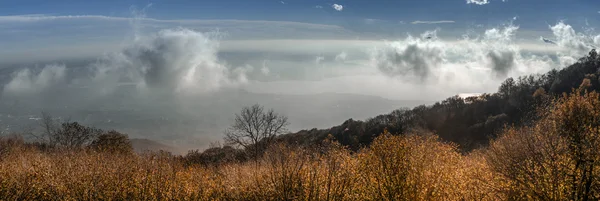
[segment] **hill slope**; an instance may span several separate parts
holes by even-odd
[[[438,134],[442,140],[456,143],[464,152],[486,145],[505,124],[523,125],[533,118],[532,114],[537,105],[543,103],[546,97],[555,97],[563,93],[567,93],[581,85],[583,80],[587,79],[590,85],[587,90],[600,90],[600,58],[594,49],[587,56],[582,58],[576,63],[561,70],[551,70],[545,74],[524,76],[516,79],[508,78],[499,87],[498,92],[465,99],[455,96],[428,106],[422,105],[409,110],[400,109],[362,121],[350,119],[337,126],[327,129],[319,129],[303,130],[298,132],[280,136],[278,140],[294,144],[309,145],[324,140],[329,133],[342,144],[348,146],[354,150],[370,144],[374,138],[387,129],[392,133],[406,133],[413,129],[424,129],[432,131]]]

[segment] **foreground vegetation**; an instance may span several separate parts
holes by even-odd
[[[270,147],[260,160],[241,163],[229,163],[216,166],[208,166],[185,164],[185,158],[175,157],[165,153],[158,153],[138,155],[132,154],[118,154],[88,150],[71,151],[65,150],[41,151],[17,141],[4,139],[4,146],[10,146],[4,151],[0,164],[0,197],[7,200],[95,200],[99,199],[122,200],[380,200],[485,199],[493,199],[499,195],[481,185],[483,158],[459,155],[454,146],[442,143],[433,135],[420,136],[414,135],[404,137],[394,136],[388,133],[377,139],[371,147],[354,154],[333,142],[326,142],[317,148],[312,149],[291,147],[279,144]]]
[[[276,143],[268,147],[261,156],[249,159],[239,156],[244,153],[232,148],[230,152],[219,152],[210,156],[228,160],[206,161],[206,153],[191,152],[186,156],[175,156],[162,152],[156,153],[134,154],[123,135],[113,131],[103,134],[85,147],[46,147],[39,144],[26,143],[17,137],[3,138],[0,142],[0,199],[9,200],[373,200],[600,200],[600,95],[596,92],[586,92],[590,85],[589,79],[585,79],[579,89],[555,99],[549,97],[539,109],[531,124],[518,127],[508,127],[487,147],[463,154],[455,144],[443,142],[435,134],[416,129],[401,135],[393,135],[386,131],[374,140],[371,145],[354,152],[336,142],[331,137],[313,146],[298,146]]]

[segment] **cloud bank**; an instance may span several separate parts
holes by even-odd
[[[119,52],[109,54],[95,62],[85,66],[73,67],[67,70],[66,66],[56,65],[49,65],[36,72],[28,68],[15,73],[12,80],[4,86],[4,96],[26,93],[45,91],[50,88],[85,87],[94,91],[111,92],[123,84],[135,85],[140,91],[155,93],[171,93],[176,94],[205,93],[215,91],[223,87],[230,87],[246,83],[247,79],[245,74],[248,69],[242,68],[230,69],[216,57],[219,45],[218,41],[203,33],[181,28],[164,30],[152,35],[139,38]]]
[[[600,43],[600,36],[590,31],[580,32],[562,21],[548,28],[552,36],[545,39],[557,43],[553,45],[537,39],[524,44],[518,38],[519,26],[509,24],[477,32],[469,32],[462,38],[437,37],[441,30],[427,31],[420,35],[413,34],[393,41],[352,39],[353,33],[336,26],[281,22],[203,21],[174,20],[170,21],[143,19],[138,21],[144,25],[134,36],[117,46],[117,50],[97,55],[95,60],[77,63],[59,62],[37,65],[28,65],[23,69],[16,68],[10,74],[0,75],[2,94],[0,105],[6,109],[19,104],[34,114],[45,108],[56,108],[83,113],[88,110],[115,111],[122,117],[124,111],[133,112],[142,116],[155,116],[166,119],[193,116],[188,120],[176,120],[194,128],[198,121],[211,122],[216,133],[229,119],[219,113],[233,114],[238,108],[214,106],[218,104],[228,105],[243,104],[249,101],[262,100],[247,98],[253,96],[237,91],[241,89],[256,93],[315,94],[332,92],[372,95],[393,99],[436,100],[460,93],[478,93],[494,91],[506,77],[545,72],[554,68],[561,68],[574,62]],[[88,24],[89,20],[104,22],[103,27],[118,21],[129,25],[129,18],[63,17],[35,16],[4,18],[4,23],[47,24],[74,22],[76,26]],[[279,39],[275,36],[298,31],[297,26],[309,33],[319,32],[342,37],[330,39],[322,35],[305,38]],[[219,24],[228,32],[211,31],[204,26]],[[262,28],[278,25],[275,32]],[[170,28],[174,23],[186,28]],[[253,34],[261,36],[252,39]]]
[[[551,69],[564,67],[573,63],[592,49],[597,46],[600,39],[600,35],[578,33],[569,25],[560,22],[550,28],[555,38],[557,49],[546,55],[532,54],[517,44],[515,37],[520,27],[511,24],[486,30],[481,34],[470,37],[466,35],[464,39],[453,42],[439,39],[436,31],[425,32],[419,37],[409,36],[403,40],[389,42],[382,47],[375,48],[371,55],[371,63],[381,74],[404,82],[443,86],[449,88],[469,88],[460,83],[465,82],[472,84],[482,84],[489,79],[500,81],[509,76],[518,76],[545,72]],[[544,38],[544,41],[552,41]]]

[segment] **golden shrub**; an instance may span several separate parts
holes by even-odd
[[[572,94],[553,100],[549,106],[540,109],[539,120],[528,126],[517,128],[508,126],[497,140],[492,141],[490,146],[462,155],[455,145],[443,142],[434,134],[422,131],[401,135],[392,135],[387,131],[375,139],[370,147],[366,147],[355,153],[329,139],[319,146],[308,148],[277,144],[270,147],[262,158],[250,161],[222,163],[212,166],[186,165],[185,161],[166,153],[134,154],[116,154],[80,149],[76,150],[40,149],[15,139],[0,139],[0,200],[586,200],[597,200],[600,195],[600,95],[594,92],[587,93],[581,88]]]

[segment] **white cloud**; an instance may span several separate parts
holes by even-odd
[[[335,61],[340,62],[342,62],[346,60],[348,56],[346,52],[344,52],[346,51],[342,52],[339,54],[335,56]]]
[[[555,25],[549,27],[555,37],[554,42],[560,47],[566,51],[558,52],[558,57],[565,61],[563,64],[568,65],[576,61],[577,58],[587,54],[590,50],[600,46],[600,34],[596,35],[596,34],[576,32],[573,27],[563,22],[560,22]]]
[[[466,0],[467,4],[471,4],[484,5],[489,3],[489,0],[467,0],[467,2]]]
[[[320,5],[316,5],[318,6],[315,6],[315,8],[320,9],[324,8]]]
[[[343,9],[343,5],[335,4],[334,5],[333,3],[332,8],[338,11],[342,11]]]
[[[473,84],[484,81],[477,79],[482,77],[491,78],[499,78],[494,80],[500,80],[509,76],[543,72],[558,65],[546,57],[540,57],[522,54],[520,47],[513,42],[518,26],[508,25],[504,27],[490,29],[474,39],[465,39],[456,43],[441,40],[436,37],[436,31],[427,32],[418,37],[409,36],[406,40],[395,41],[374,50],[371,58],[372,66],[386,76],[408,82],[417,82],[432,85],[440,84],[445,87],[456,86],[466,87],[462,81]]]
[[[18,95],[34,93],[40,93],[49,89],[53,89],[64,87],[65,82],[64,81],[66,74],[66,69],[64,65],[47,65],[37,72],[31,69],[25,69],[16,73],[10,82],[4,86],[4,92],[18,94]]]
[[[409,41],[408,44],[404,44],[397,42],[390,43],[390,44],[382,49],[377,50],[373,54],[372,60],[377,69],[378,69],[384,74],[393,77],[399,76],[412,77],[419,77],[422,81],[429,76],[432,68],[437,68],[442,62],[443,52],[442,48],[435,44],[431,43],[425,43],[421,44],[419,39],[416,40],[409,38],[412,42]]]
[[[485,5],[490,3],[490,0],[467,0],[467,4],[474,4],[481,5]],[[502,2],[504,2],[507,0],[502,0]]]
[[[410,23],[413,24],[438,24],[451,23],[455,23],[455,21],[447,20],[442,20],[440,21],[414,21]]]
[[[184,28],[180,29],[164,30],[152,35],[142,37],[125,48],[120,52],[109,54],[95,63],[85,66],[79,67],[79,69],[88,70],[91,76],[87,75],[75,74],[68,76],[64,66],[46,66],[40,73],[35,74],[28,69],[23,70],[16,74],[10,82],[5,87],[4,93],[17,93],[21,91],[42,91],[49,87],[54,87],[56,83],[71,83],[81,87],[85,86],[96,91],[109,92],[118,86],[123,79],[149,92],[188,93],[203,93],[215,91],[225,87],[235,86],[247,82],[246,74],[251,68],[234,71],[229,70],[217,57],[219,42],[204,34]]]

